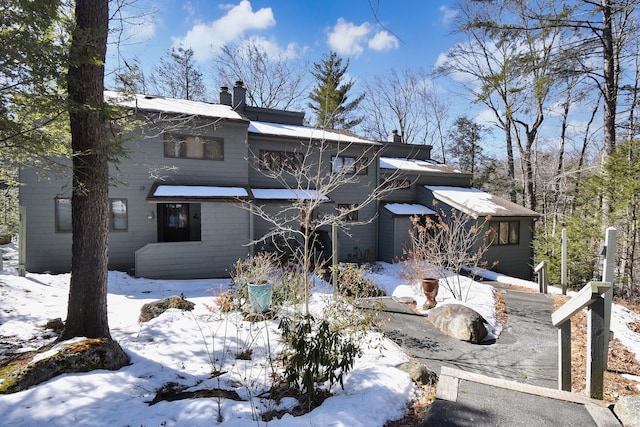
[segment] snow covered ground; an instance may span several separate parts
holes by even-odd
[[[245,322],[238,313],[222,314],[207,307],[215,307],[214,294],[230,285],[227,279],[193,280],[188,281],[136,279],[120,272],[110,272],[108,304],[112,335],[129,355],[132,364],[115,372],[101,371],[60,376],[21,392],[9,395],[0,395],[0,419],[5,426],[207,426],[220,424],[226,426],[268,425],[277,426],[381,426],[387,421],[402,418],[416,390],[409,376],[393,367],[409,359],[397,345],[371,332],[371,339],[382,346],[367,348],[345,380],[343,391],[338,385],[332,389],[333,395],[311,412],[298,418],[288,415],[265,424],[257,414],[274,409],[290,408],[296,404],[293,398],[286,398],[277,404],[262,397],[271,385],[271,374],[278,365],[272,362],[281,349],[277,320],[252,323]],[[50,319],[66,317],[69,275],[29,274],[25,277],[16,276],[17,251],[13,244],[0,247],[5,253],[4,269],[0,274],[0,356],[9,345],[29,351],[52,341],[54,336],[42,327]],[[169,383],[182,384],[190,390],[221,388],[235,390],[243,400],[236,401],[212,398],[202,398],[149,404],[159,389]],[[390,295],[415,297],[420,308],[425,299],[418,287],[402,283],[398,265],[380,264],[373,277]],[[197,305],[191,313],[171,310],[146,323],[138,323],[140,307],[145,303],[179,293]],[[488,320],[492,335],[497,336],[501,332],[495,319],[493,288],[464,278],[465,285],[473,284],[468,303]],[[315,290],[311,303],[313,309],[319,309],[332,291],[326,284]],[[441,286],[438,303],[452,302],[446,288]],[[251,360],[236,359],[236,355],[251,349]],[[639,339],[634,337],[636,346],[626,344],[640,355]],[[211,376],[214,371],[226,373],[216,377]],[[615,328],[621,325],[614,319]]]

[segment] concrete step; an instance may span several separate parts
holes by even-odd
[[[443,366],[440,374],[435,402],[429,407],[423,426],[472,426],[477,427],[492,426],[569,426],[584,427],[588,426],[619,427],[620,423],[605,403],[579,394],[496,378]]]

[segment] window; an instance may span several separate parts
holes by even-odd
[[[331,160],[332,164],[332,169],[333,173],[345,173],[363,175],[367,175],[368,171],[366,165],[368,162],[366,158],[360,158],[340,156],[332,156]]]
[[[168,158],[183,158],[194,159],[217,160],[221,161],[224,160],[224,144],[222,138],[169,134],[164,134],[164,156]]]
[[[126,231],[128,228],[127,205],[126,199],[110,199],[109,204],[109,227],[111,231]],[[55,218],[56,232],[72,232],[71,198],[55,198]]]
[[[276,171],[286,170],[287,171],[298,171],[302,166],[304,158],[301,153],[282,151],[260,150],[259,157],[259,167],[261,170]]]
[[[345,220],[350,221],[357,221],[358,219],[358,214],[357,205],[355,204],[338,204],[338,210],[341,214],[345,214],[346,212]]]
[[[519,245],[519,227],[520,223],[517,221],[492,221],[489,225],[489,240],[492,245]]]
[[[55,222],[56,232],[71,232],[72,230],[71,198],[55,198]]]
[[[115,231],[127,231],[128,227],[127,204],[126,199],[110,199],[110,230]]]

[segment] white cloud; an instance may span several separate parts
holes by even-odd
[[[243,0],[237,5],[233,6],[225,5],[227,13],[219,19],[209,23],[196,23],[187,33],[184,37],[174,38],[174,46],[183,46],[194,50],[194,60],[203,61],[211,58],[220,47],[241,37],[249,30],[261,30],[269,28],[275,25],[275,19],[271,8],[262,8],[254,12],[249,0]]]
[[[262,37],[254,36],[240,42],[243,47],[251,45],[258,47],[267,54],[268,58],[275,60],[281,60],[294,59],[299,57],[304,49],[300,50],[295,43],[290,43],[285,47],[280,46],[274,39],[267,39]]]
[[[328,39],[328,43],[331,49],[341,55],[352,56],[359,56],[364,50],[364,46],[371,31],[371,25],[367,22],[357,26],[350,22],[345,21],[343,18],[339,18],[336,24],[329,33]]]
[[[458,11],[450,8],[448,6],[442,5],[444,6],[440,6],[439,11],[443,14],[442,19],[442,23],[447,26],[450,25],[457,16],[458,15]]]
[[[394,49],[398,49],[399,45],[399,41],[395,36],[391,34],[386,31],[381,31],[376,33],[374,37],[369,40],[368,45],[370,49],[377,51],[388,51]]]

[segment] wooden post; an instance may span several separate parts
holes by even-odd
[[[567,232],[566,228],[562,228],[561,249],[561,278],[562,294],[566,296],[567,288]]]
[[[604,372],[606,368],[606,357],[604,357],[602,350],[608,340],[608,331],[604,329],[605,305],[605,298],[598,296],[589,307],[588,311],[587,326],[587,364],[586,381],[587,393],[591,398],[603,400],[603,392]]]
[[[571,321],[568,320],[561,324],[558,330],[558,387],[560,390],[571,391]]]
[[[546,294],[548,289],[548,284],[547,267],[548,261],[544,260],[537,265],[534,270],[534,273],[538,274],[539,292]]]
[[[18,271],[18,275],[23,278],[26,274],[26,244],[27,226],[26,205],[19,205],[19,244]]]
[[[604,322],[603,326],[605,334],[602,348],[604,361],[604,368],[606,371],[608,356],[608,347],[610,336],[611,312],[613,293],[613,287],[615,279],[615,271],[617,248],[617,230],[613,226],[606,229],[605,242],[605,257],[603,263],[603,277],[602,282],[609,283],[613,286],[604,295],[604,309],[603,314],[604,318]]]
[[[334,223],[331,230],[332,232],[332,264],[333,268],[332,275],[332,282],[334,289],[334,293],[337,292],[338,284],[338,270],[337,272],[338,264],[338,226]]]

